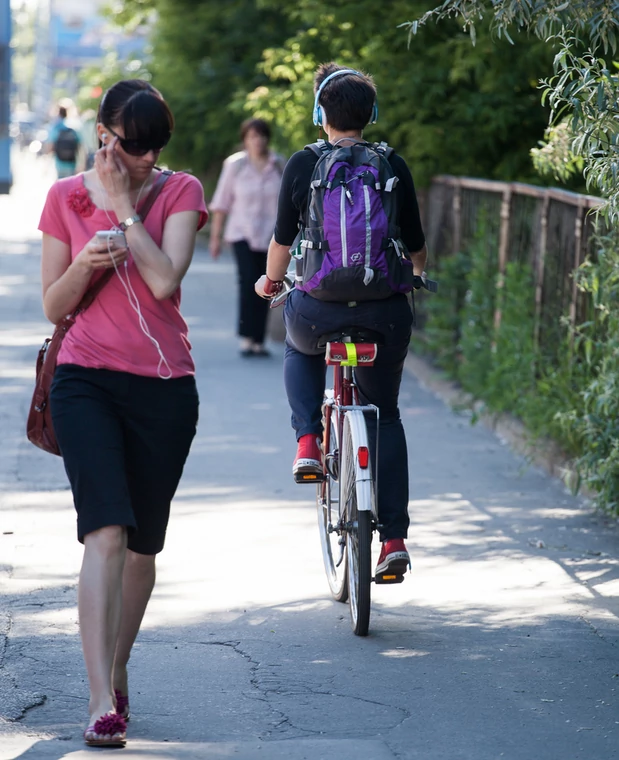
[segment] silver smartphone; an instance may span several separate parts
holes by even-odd
[[[119,230],[103,230],[95,232],[95,235],[100,242],[105,243],[112,248],[119,248],[126,247],[126,241],[124,233]]]

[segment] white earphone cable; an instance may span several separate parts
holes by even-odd
[[[139,300],[135,292],[131,283],[126,261],[124,262],[126,277],[126,281],[122,275],[113,257],[110,242],[108,239],[108,249],[115,271],[121,282],[126,292],[129,303],[138,316],[138,323],[142,332],[151,342],[155,348],[159,356],[159,362],[157,368],[157,373],[160,378],[166,380],[172,378],[172,371],[157,339],[152,336],[147,322],[141,311]],[[164,375],[161,370],[164,365],[168,373]]]
[[[126,282],[122,275],[113,256],[110,238],[107,241],[108,252],[112,261],[115,271],[123,286],[132,309],[137,313],[139,326],[144,335],[149,339],[155,348],[159,356],[159,362],[157,368],[157,373],[160,378],[166,380],[172,378],[172,371],[158,341],[152,335],[147,322],[141,311],[139,300],[133,288],[130,278],[127,261],[124,262]],[[103,210],[111,225],[111,229],[120,230],[118,226],[113,222],[108,213],[106,205],[106,200],[107,194],[100,180],[99,181],[103,197]],[[148,178],[147,178],[140,188],[136,201],[136,207],[138,206],[141,195]],[[162,365],[166,368],[168,374],[162,374]]]

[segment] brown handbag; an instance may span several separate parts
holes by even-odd
[[[46,339],[37,356],[35,387],[27,420],[27,437],[30,442],[47,452],[61,456],[53,426],[49,397],[57,362],[58,352],[67,333],[73,325],[78,314],[88,308],[115,273],[115,270],[107,270],[86,292],[72,314],[63,318],[56,326],[52,337]],[[140,212],[141,221],[144,221],[166,182],[174,172],[163,170],[145,200]]]

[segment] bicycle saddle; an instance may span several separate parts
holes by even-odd
[[[328,343],[339,343],[343,342],[364,343],[371,343],[379,345],[383,345],[384,341],[382,334],[369,328],[357,327],[344,327],[334,332],[328,333],[321,336],[318,341],[318,347],[323,348]]]

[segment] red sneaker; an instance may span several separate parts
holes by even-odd
[[[403,539],[390,539],[383,542],[375,574],[379,579],[390,580],[395,580],[396,577],[402,577],[407,571],[410,566],[410,558]]]
[[[296,457],[293,464],[293,474],[294,478],[297,483],[315,483],[323,480],[322,455],[320,445],[320,438],[314,434],[307,434],[300,437],[298,441],[298,445]]]

